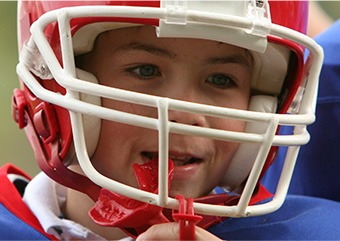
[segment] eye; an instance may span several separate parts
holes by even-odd
[[[219,88],[226,89],[224,88],[229,88],[237,86],[235,80],[231,76],[223,74],[216,74],[208,76],[207,81],[208,82],[215,86]]]
[[[160,74],[160,73],[157,67],[157,66],[150,64],[141,64],[143,65],[139,65],[131,68],[130,67],[128,71],[139,78],[145,79],[149,79],[153,77],[161,75]]]

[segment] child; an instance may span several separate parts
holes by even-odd
[[[322,50],[313,40],[288,28],[303,32],[306,23],[305,14],[306,4],[298,2],[234,1],[145,1],[79,2],[64,1],[58,2],[19,2],[19,36],[20,60],[17,71],[22,82],[22,89],[14,91],[14,116],[20,128],[24,127],[42,172],[29,183],[22,193],[23,200],[16,190],[22,179],[31,179],[11,165],[2,169],[1,212],[5,218],[2,232],[5,239],[116,240],[129,236],[140,240],[187,239],[279,239],[340,238],[336,227],[338,204],[328,201],[296,197],[288,198],[286,204],[278,211],[268,215],[280,207],[285,197],[299,146],[309,140],[304,126],[313,121],[318,76],[322,59]],[[282,145],[291,146],[275,197],[266,191],[258,181],[273,160],[277,147]],[[295,134],[290,136],[275,136],[279,125],[295,125]],[[312,57],[305,64],[303,48],[307,48]],[[287,7],[294,18],[280,12]],[[236,217],[261,215],[265,216],[240,219]],[[314,222],[314,215],[320,215],[321,222]],[[322,231],[310,230],[316,224]]]

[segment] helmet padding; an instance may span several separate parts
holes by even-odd
[[[219,185],[231,191],[233,191],[240,186],[247,177],[248,176],[260,148],[260,143],[249,143],[245,142],[240,144],[238,149],[235,154],[222,181]],[[256,95],[251,97],[249,107],[249,111],[252,111],[268,113],[275,113],[277,108],[277,98],[273,96],[265,95]],[[267,123],[251,121],[247,123],[245,128],[245,132],[248,133],[264,134],[267,128]]]

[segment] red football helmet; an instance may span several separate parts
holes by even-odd
[[[226,1],[97,1],[22,1],[18,3],[18,24],[20,59],[17,69],[21,82],[21,90],[15,90],[13,99],[14,117],[20,127],[25,129],[41,169],[54,180],[88,195],[96,201],[101,187],[141,201],[172,209],[177,207],[177,201],[168,195],[167,189],[168,177],[168,133],[202,136],[214,139],[241,143],[220,185],[231,191],[242,189],[239,203],[229,206],[194,203],[195,212],[221,216],[246,216],[262,214],[276,210],[284,200],[300,146],[308,142],[309,138],[306,125],[313,123],[319,73],[323,58],[322,49],[306,35],[308,4],[304,1],[270,1],[264,0]],[[93,75],[76,68],[75,56],[91,51],[96,37],[104,31],[136,25],[153,25],[159,37],[208,39],[223,42],[247,49],[251,52],[255,63],[251,86],[253,93],[248,111],[216,107],[136,93],[100,85]],[[94,168],[90,159],[96,148],[102,119],[144,127],[159,131],[159,192],[156,194],[131,187],[105,177]],[[279,146],[289,146],[285,164],[274,200],[260,205],[248,205],[262,175],[272,162]],[[224,118],[235,118],[248,122],[245,131],[241,133],[228,132],[167,121],[167,110],[173,110],[196,113]],[[159,108],[159,119],[141,117],[101,107],[101,97],[109,98]],[[294,132],[290,135],[279,135],[279,126],[294,126]],[[68,166],[77,160],[86,176],[71,171]]]

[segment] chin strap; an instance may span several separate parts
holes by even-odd
[[[179,195],[175,197],[177,198],[179,202],[179,209],[177,213],[174,209],[172,216],[174,220],[175,221],[179,223],[179,239],[182,240],[195,240],[195,226],[202,218],[202,216],[196,215],[194,214],[193,199],[194,198],[189,198],[186,200],[183,195]]]
[[[230,206],[238,204],[239,196],[230,196],[226,194],[217,194],[195,199],[191,198],[186,199],[181,195],[175,196],[179,203],[179,210],[174,210],[166,209],[162,207],[146,203],[103,189],[102,189],[99,195],[98,200],[93,208],[89,212],[90,217],[99,225],[111,227],[117,227],[121,229],[130,236],[134,238],[144,232],[150,227],[155,224],[171,222],[178,222],[180,230],[179,236],[180,240],[195,240],[195,227],[196,225],[202,228],[206,229],[228,218],[227,217],[209,216],[204,215],[200,216],[194,214],[193,202],[205,203]],[[154,193],[158,193],[158,160],[156,159],[142,165],[134,164],[133,167],[140,189]],[[255,203],[268,198],[272,195],[261,186],[257,193],[251,203]],[[169,160],[169,187],[171,183],[173,170],[174,166],[172,160]]]
[[[163,209],[162,207],[143,202],[103,189],[102,189],[99,195],[98,200],[93,208],[89,212],[90,217],[98,224],[104,226],[117,227],[121,229],[129,235],[134,238],[145,231],[154,224],[170,222],[170,220],[162,213]],[[134,164],[133,167],[140,189],[146,191],[154,193],[158,193],[158,161],[156,158],[142,165]],[[172,175],[174,167],[173,162],[169,160],[168,174],[169,182],[169,186],[172,179]]]

